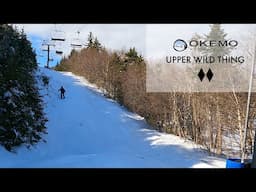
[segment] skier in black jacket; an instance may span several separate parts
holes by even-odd
[[[65,97],[64,92],[65,94],[65,90],[62,85],[61,88],[59,90],[61,93],[61,99],[64,99]]]

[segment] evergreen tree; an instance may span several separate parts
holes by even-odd
[[[123,105],[123,100],[122,81],[123,72],[126,70],[126,66],[118,54],[116,52],[112,55],[109,66],[110,71],[109,78],[108,80],[111,88],[108,88],[108,90],[112,96],[112,98],[116,100],[122,105]]]
[[[94,44],[93,40],[93,36],[92,32],[90,32],[88,38],[87,42],[88,40],[87,47],[88,48],[93,48]]]
[[[210,30],[209,34],[205,35],[202,39],[204,41],[208,41],[213,40],[218,42],[219,41],[223,42],[227,41],[226,37],[227,35],[228,34],[224,32],[224,29],[222,29],[220,24],[212,24],[214,25],[210,25]],[[211,46],[205,47],[207,46],[201,46],[199,49],[199,51],[204,55],[217,57],[215,56],[222,56],[229,55],[232,50],[232,47],[222,46],[217,46],[209,47]]]
[[[143,61],[143,57],[141,55],[139,56],[137,51],[136,51],[135,47],[131,48],[130,48],[128,52],[125,54],[126,58],[126,62],[133,62],[131,61],[137,62],[141,62]]]
[[[31,44],[27,39],[24,31],[20,32],[10,26],[5,24],[6,25],[0,25],[0,99],[0,144],[4,146],[7,150],[11,151],[13,147],[25,143],[28,147],[41,139],[41,132],[45,132],[46,127],[45,126],[46,119],[44,116],[42,102],[36,85],[35,72],[37,68],[36,56],[32,49]]]
[[[93,48],[97,49],[99,51],[101,48],[102,50],[102,45],[101,44],[98,40],[97,37],[96,37],[93,43]]]
[[[132,58],[137,58],[138,56],[138,54],[135,48],[135,47],[131,48],[130,48],[128,52],[126,54],[127,57]]]
[[[91,31],[88,36],[87,45],[87,47],[88,49],[93,48],[98,50],[96,51],[102,50],[103,48],[101,44],[98,40],[97,37],[94,37]]]

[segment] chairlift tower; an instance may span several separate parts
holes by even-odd
[[[52,59],[50,59],[50,47],[53,46],[53,47],[56,45],[48,43],[44,42],[43,41],[42,46],[47,46],[47,49],[43,49],[43,51],[47,51],[47,61],[46,68],[49,68],[49,62],[54,60]]]

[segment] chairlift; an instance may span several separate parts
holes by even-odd
[[[65,41],[65,37],[64,32],[60,31],[55,31],[55,33],[52,37],[51,40],[54,41]]]
[[[62,55],[63,53],[63,51],[58,50],[57,49],[55,53],[58,55]]]
[[[52,35],[51,40],[54,41],[65,41],[65,32],[57,29],[55,24],[55,29]]]
[[[62,47],[62,42],[55,42],[55,53],[58,55],[62,55],[63,53],[62,49],[63,45]]]
[[[79,37],[80,31],[77,31],[77,38],[74,38],[71,44],[72,47],[75,48],[82,48],[82,46],[81,41]]]
[[[74,48],[81,48],[82,46],[82,44],[71,43],[71,46]]]
[[[42,44],[41,49],[41,51],[47,51],[47,45],[46,44]],[[41,53],[41,55],[42,55],[42,54]]]

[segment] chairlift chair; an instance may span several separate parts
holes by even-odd
[[[52,41],[65,41],[65,37],[64,32],[60,31],[55,31],[55,33],[51,38]]]
[[[65,32],[57,29],[55,24],[55,29],[52,35],[51,40],[54,41],[65,41]]]
[[[74,48],[81,48],[82,46],[82,44],[75,43],[71,43],[71,46]]]
[[[82,46],[81,41],[79,37],[80,31],[77,31],[77,38],[74,38],[72,41],[71,45],[74,49],[77,48],[82,48]]]
[[[57,49],[55,53],[58,55],[62,55],[63,53],[63,51],[58,50]]]
[[[63,47],[62,42],[55,42],[55,53],[58,55],[62,55],[63,53],[62,49]]]
[[[44,51],[47,51],[47,45],[43,44],[42,44],[41,49],[42,53]],[[41,55],[42,55],[42,54],[41,53]]]

